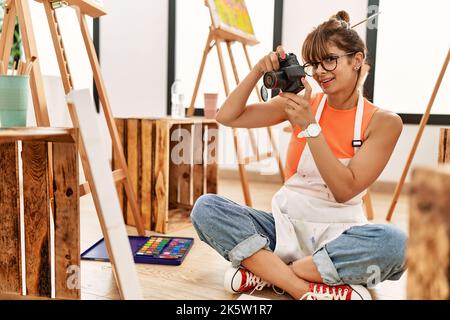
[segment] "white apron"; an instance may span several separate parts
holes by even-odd
[[[362,207],[362,201],[365,191],[343,204],[336,202],[333,195],[322,178],[312,156],[307,142],[301,156],[296,173],[290,178],[285,183],[272,199],[272,213],[274,217],[276,230],[276,247],[274,251],[286,264],[313,254],[320,249],[327,243],[335,239],[352,226],[369,224]],[[364,99],[360,93],[358,101],[354,131],[354,141],[361,141],[361,131],[364,107]],[[328,96],[324,95],[319,105],[316,115],[316,121],[319,122]],[[346,166],[350,163],[351,158],[338,160]],[[359,149],[355,146],[355,152]]]

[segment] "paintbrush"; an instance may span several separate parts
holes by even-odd
[[[369,17],[357,23],[352,26],[351,25],[351,29],[352,29],[360,25],[373,19],[382,13],[381,12],[380,10],[379,12],[377,12]]]
[[[29,75],[32,69],[33,65],[33,64],[36,60],[38,58],[34,56],[30,59],[32,60],[26,64],[26,66],[25,70],[24,75]]]
[[[18,66],[18,75],[23,75],[25,63],[21,60],[20,59]]]

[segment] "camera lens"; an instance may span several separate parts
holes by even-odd
[[[276,88],[277,82],[277,76],[275,72],[268,72],[270,73],[266,73],[264,77],[264,85],[269,89],[271,89]]]
[[[288,86],[289,82],[286,76],[285,72],[281,71],[277,72],[269,72],[264,75],[264,85],[269,89],[280,89],[284,91],[284,88]]]

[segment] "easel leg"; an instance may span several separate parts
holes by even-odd
[[[245,44],[242,44],[243,50],[245,54],[246,60],[250,71],[251,70],[253,69],[253,66],[251,62],[247,47]],[[260,90],[259,89],[257,84],[255,87],[255,89],[256,93],[260,102],[264,101],[263,100],[261,96]]]
[[[277,146],[273,138],[272,128],[268,127],[267,130],[268,135],[271,142],[272,147],[274,155],[276,159],[279,169],[280,175],[282,182],[283,184],[285,180],[284,168],[283,165],[281,161],[280,154]],[[248,51],[246,44],[242,44],[249,70],[252,70],[253,68]],[[261,94],[257,84],[255,88],[259,101],[261,102],[263,101],[261,95]]]
[[[116,153],[120,168],[122,169],[125,177],[123,181],[128,200],[132,209],[134,218],[139,235],[144,236],[145,232],[139,207],[137,202],[137,198],[130,180],[130,177],[126,161],[124,155],[123,147],[120,141],[117,129],[106,92],[104,82],[101,73],[96,52],[90,35],[85,16],[78,11],[77,13],[81,29],[82,34],[85,44],[91,66],[93,71],[95,82],[97,86],[99,97],[106,120],[110,134],[112,139],[113,149]]]
[[[218,55],[219,62],[221,71],[224,88],[226,96],[229,96],[230,92],[229,85],[228,83],[226,70],[223,57],[222,51],[220,43],[221,42],[217,39],[215,39],[216,43],[216,47]]]
[[[389,209],[386,219],[388,221],[390,221],[392,217],[394,211],[404,184],[405,180],[414,157],[419,143],[424,131],[430,115],[432,107],[440,87],[448,66],[450,58],[450,50],[449,50],[436,83],[430,100],[427,107],[426,111],[423,116],[421,120],[420,126],[417,134],[412,148],[409,155],[401,177],[399,182],[394,193],[394,196]]]
[[[4,65],[4,70],[8,71],[8,68],[11,51],[13,39],[15,25],[16,15],[16,8],[13,1],[9,1],[5,6],[5,12],[3,22],[3,29],[1,34],[0,47],[1,57],[0,55],[0,60],[2,60]]]
[[[243,190],[244,199],[247,206],[252,207],[252,202],[249,190],[249,185],[245,168],[245,164],[243,162],[242,152],[239,141],[238,140],[238,130],[234,128],[233,129],[233,133],[235,149],[236,154],[238,162],[238,166],[240,175],[241,182]]]
[[[247,177],[245,169],[245,165],[243,162],[242,153],[238,139],[238,130],[234,128],[233,129],[234,143],[238,164],[242,186],[243,187],[244,199],[247,206],[251,207],[252,203],[249,191],[249,186]],[[230,92],[225,68],[223,56],[220,43],[216,38],[216,46],[220,65],[226,96],[229,96]]]
[[[33,64],[33,67],[31,72],[30,83],[37,125],[44,127],[49,127],[50,123],[42,78],[39,60],[38,58]],[[27,0],[15,0],[17,13],[18,13],[19,23],[22,39],[25,55],[29,61],[32,56],[38,57],[37,52],[36,43],[32,26],[31,16]]]
[[[230,41],[226,41],[226,43],[231,63],[233,72],[234,74],[236,85],[239,85],[240,81],[238,73],[237,68],[232,50]],[[259,149],[256,142],[255,136],[253,130],[249,129],[247,129],[249,136],[253,152],[256,156],[257,157],[257,161],[260,161],[260,156]]]
[[[267,133],[271,142],[272,147],[274,155],[278,165],[280,176],[283,184],[285,181],[285,179],[284,168],[281,160],[279,151],[275,141],[273,137],[273,133],[271,128],[269,127],[267,127]]]
[[[209,53],[214,45],[210,45],[213,40],[213,38],[211,32],[210,32],[208,36],[206,44],[204,50],[199,72],[197,76],[197,78],[193,94],[189,108],[187,113],[188,117],[192,117],[194,115],[196,98],[197,98],[198,92],[206,63],[207,58]]]

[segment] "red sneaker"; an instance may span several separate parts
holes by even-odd
[[[310,291],[303,295],[300,300],[372,300],[370,293],[366,287],[359,285],[349,285],[329,286],[325,284],[314,283],[310,283]]]
[[[231,268],[226,271],[224,280],[224,284],[225,290],[229,292],[234,294],[247,292],[251,290],[262,290],[265,286],[272,286],[248,270],[242,267],[238,268]]]

